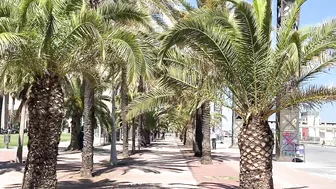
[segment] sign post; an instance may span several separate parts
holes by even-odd
[[[305,162],[305,148],[304,144],[298,144],[296,145],[295,146],[295,155],[294,162]]]

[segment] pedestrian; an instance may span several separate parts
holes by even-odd
[[[323,140],[321,146],[322,148],[325,144],[325,140]]]
[[[212,129],[211,135],[212,145],[212,149],[216,150],[216,139],[217,137],[214,129]]]

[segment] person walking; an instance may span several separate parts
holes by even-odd
[[[216,139],[217,137],[214,129],[212,129],[211,135],[212,145],[212,149],[216,150]]]

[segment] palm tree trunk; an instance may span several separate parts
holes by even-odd
[[[11,109],[10,122],[10,126],[13,127],[14,125],[15,120],[14,119],[15,115],[14,111],[15,103],[15,99],[16,98],[12,97],[12,105]]]
[[[67,149],[70,150],[80,150],[80,125],[82,114],[78,112],[74,112],[72,115],[71,120],[71,139],[70,144]]]
[[[63,117],[64,117],[63,105],[64,101],[64,96],[60,82],[59,76],[46,74],[36,80],[32,85],[28,101],[29,120],[28,145],[28,154],[24,174],[22,189],[41,188],[57,188],[57,183],[56,168],[57,162],[58,146],[60,139],[61,130]]]
[[[25,102],[21,102],[23,103],[23,105],[21,109],[21,116],[20,125],[19,134],[18,145],[16,158],[16,162],[18,163],[22,163],[23,157],[22,158],[23,153],[22,155],[24,140],[24,131],[26,119],[26,109]]]
[[[145,146],[143,131],[143,122],[142,115],[140,115],[139,118],[139,125],[137,129],[138,145],[138,151],[142,150],[141,149],[141,146]]]
[[[195,135],[194,132],[194,116],[192,116],[190,120],[186,126],[186,134],[185,139],[186,137],[185,141],[186,139],[185,143],[185,146],[190,148],[193,147]]]
[[[136,143],[135,145],[136,139],[135,141],[136,137],[136,129],[135,118],[133,118],[132,121],[132,153],[135,153],[136,147]]]
[[[84,91],[84,139],[82,154],[82,167],[80,173],[82,178],[83,177],[92,177],[93,165],[93,137],[94,115],[94,87],[91,82],[88,78],[85,78],[84,81],[85,88]]]
[[[1,91],[0,93],[0,110],[1,120],[0,118],[1,123],[0,124],[0,128],[1,128],[5,129],[4,128],[2,124],[2,121],[3,117],[2,119],[3,111],[3,107],[4,101],[3,103],[4,95]]]
[[[122,79],[121,88],[121,114],[123,133],[123,157],[125,158],[129,157],[128,142],[128,126],[126,118],[127,112],[127,95],[128,91],[127,82],[127,70],[126,66],[123,66],[122,70],[121,81]]]
[[[193,149],[196,157],[201,157],[202,155],[202,143],[203,139],[202,126],[202,109],[201,107],[197,109],[196,114],[195,137],[194,147]]]
[[[9,128],[8,127],[8,118],[9,114],[8,111],[9,111],[8,107],[9,99],[9,95],[7,94],[6,93],[3,97],[2,109],[1,120],[1,127],[5,129]]]
[[[143,114],[139,116],[139,125],[137,129],[138,145],[138,151],[140,151],[141,146],[146,146],[146,144],[144,134],[144,124],[146,119],[144,117],[145,115]],[[140,75],[139,82],[138,90],[140,93],[144,93],[145,91],[143,77],[141,76]]]
[[[182,131],[183,143],[184,147],[186,145],[187,133],[187,124],[183,129]]]
[[[116,113],[115,98],[116,92],[114,88],[115,87],[112,87],[111,102],[111,117],[112,121],[111,136],[111,146],[110,163],[112,165],[117,165],[118,163],[116,147]]]
[[[203,136],[202,145],[202,158],[201,160],[202,164],[212,164],[211,153],[210,134],[210,128],[211,130],[210,121],[210,104],[209,102],[205,102],[202,106],[202,132]]]
[[[150,142],[150,133],[149,129],[145,128],[144,131],[144,137],[146,145],[146,146],[150,144],[151,140]]]
[[[239,135],[238,143],[240,151],[240,189],[273,189],[272,166],[272,155],[274,143],[274,140],[272,132],[268,124],[268,121],[263,119],[263,116],[253,116],[250,118],[248,123],[243,126],[241,131]]]

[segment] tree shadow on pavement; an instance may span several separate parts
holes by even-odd
[[[220,162],[229,161],[239,161],[239,157],[236,156],[223,153],[213,153],[211,154],[212,160]],[[194,153],[192,149],[182,149],[181,147],[180,151],[184,157],[188,162],[189,163],[196,162],[194,161],[199,161],[202,159],[199,157],[194,156]]]
[[[137,184],[129,182],[119,182],[115,180],[112,180],[106,179],[96,182],[91,181],[93,180],[87,179],[81,179],[77,181],[62,181],[58,182],[58,187],[56,188],[63,189],[96,189],[100,188],[104,189],[113,188],[130,189],[134,188],[139,189],[171,189],[169,188],[180,189],[196,188],[205,189],[238,189],[238,186],[217,183],[207,182],[203,182],[197,185],[188,184],[180,183],[170,183],[168,187],[164,187],[159,183],[145,183]],[[14,184],[9,186],[5,187],[5,189],[13,189],[18,188],[22,185],[18,184]]]
[[[204,189],[238,189],[239,187],[234,185],[219,183],[205,182],[203,182],[199,184],[200,187]]]
[[[172,188],[176,189],[181,188],[181,189],[192,188],[209,189],[238,189],[239,187],[234,185],[218,183],[208,182],[203,182],[197,185],[186,184],[180,183],[172,183],[168,185],[172,187],[168,187],[168,188]]]
[[[73,163],[59,164],[58,162],[57,167],[57,173],[62,173],[60,172],[64,173],[69,172],[74,172],[79,171],[81,167],[81,163],[79,162],[75,162]]]
[[[168,171],[178,173],[186,171],[187,166],[185,158],[179,154],[173,154],[170,152],[161,151],[157,153],[150,150],[142,150],[141,153],[137,154],[125,159],[120,160],[117,166],[102,166],[103,168],[97,170],[94,174],[96,176],[113,171],[115,167],[123,168],[123,175],[127,174],[130,170],[136,169],[142,171],[146,173],[152,173],[159,174],[163,171]],[[150,158],[139,159],[139,158],[145,154],[154,154],[156,155]]]
[[[119,188],[126,189],[130,188],[143,189],[165,189],[164,187],[160,187],[160,183],[154,184],[136,184],[128,182],[118,182],[115,180],[110,180],[106,179],[96,182],[91,181],[93,180],[87,179],[79,179],[81,180],[73,181],[62,181],[58,182],[58,184],[57,188],[62,189],[102,189]],[[13,189],[20,188],[22,184],[14,184],[9,186],[3,187],[6,189]]]
[[[222,162],[227,161],[239,161],[240,158],[235,156],[229,155],[222,153],[224,154],[216,153],[212,153],[211,157],[213,158],[211,159]]]
[[[163,147],[168,147],[173,149],[177,149],[178,147],[175,145],[168,142],[166,142],[162,140],[163,141],[152,142],[151,144],[147,144],[149,145],[143,148],[156,148],[161,149]]]
[[[104,189],[105,188],[121,188],[125,189],[129,188],[146,189],[162,189],[165,187],[160,187],[160,183],[148,184],[136,184],[128,182],[119,182],[115,180],[112,180],[106,179],[96,182],[92,182],[91,180],[87,179],[82,179],[78,181],[62,181],[58,183],[58,188],[63,189],[92,189],[96,188],[96,189],[100,188]]]
[[[22,172],[24,169],[24,164],[17,163],[5,162],[0,162],[0,175],[1,175],[5,173],[13,171],[18,172]]]

